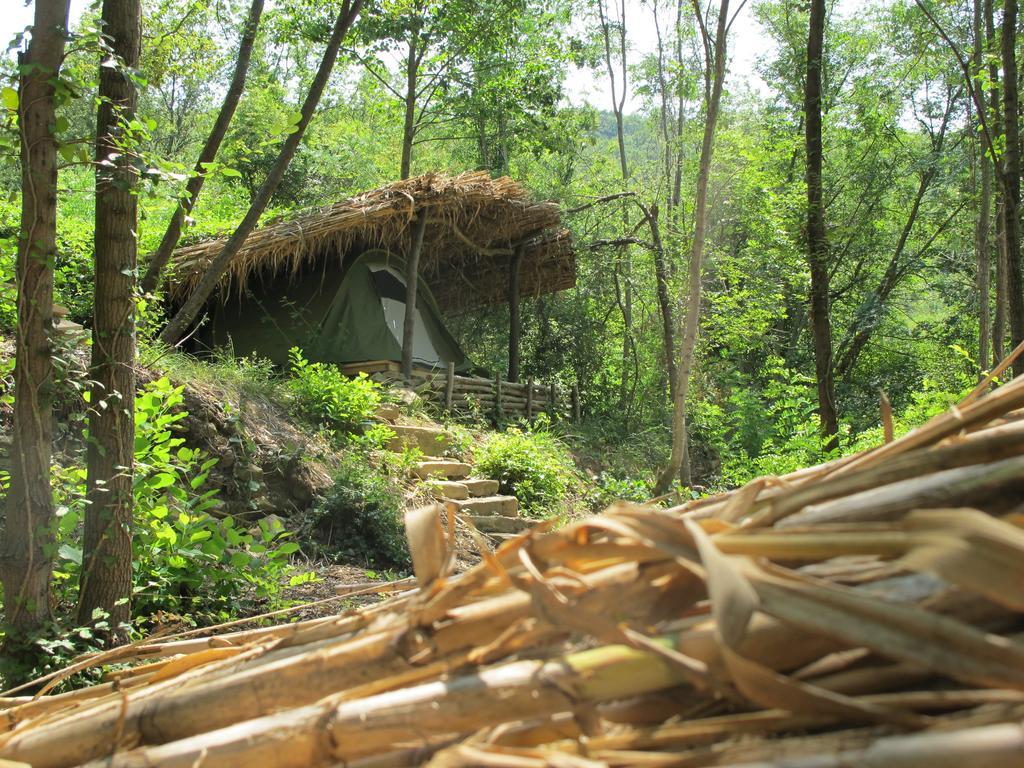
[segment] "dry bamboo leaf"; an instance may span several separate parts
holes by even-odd
[[[922,477],[909,479],[835,500],[807,507],[801,512],[781,520],[777,525],[782,528],[801,525],[847,522],[867,522],[895,519],[915,508],[946,507],[953,505],[985,503],[992,500],[1013,498],[1024,489],[1024,455],[992,463],[947,470]]]
[[[904,522],[908,529],[928,533],[927,543],[917,546],[899,561],[907,568],[932,572],[948,581],[983,595],[989,600],[1024,613],[1024,530],[971,509],[913,511]]]
[[[213,662],[237,656],[246,649],[239,647],[232,647],[230,648],[213,648],[168,660],[163,666],[154,673],[151,682],[156,683],[179,675],[184,672]]]
[[[729,498],[722,510],[714,516],[729,523],[737,522],[746,516],[753,506],[755,501],[768,482],[767,478],[758,478],[748,483]]]
[[[450,560],[447,540],[441,522],[442,507],[438,503],[408,511],[405,515],[406,534],[415,574],[421,590],[425,591],[446,573]]]
[[[1024,689],[1024,645],[908,604],[895,604],[868,594],[811,579],[794,572],[773,567],[770,574],[765,570],[760,571],[752,582],[761,601],[761,609],[771,615],[806,629],[834,637],[854,646],[864,646],[890,658],[916,664],[943,675],[972,684]]]
[[[1024,727],[1019,723],[1007,723],[944,733],[932,732],[907,736],[883,736],[862,747],[833,752],[813,752],[814,760],[807,753],[789,758],[773,759],[742,763],[728,762],[717,764],[731,768],[850,768],[854,766],[865,768],[962,768],[1020,768],[1024,754]]]
[[[723,642],[722,652],[727,666],[738,689],[760,706],[781,708],[797,713],[830,712],[834,714],[902,724],[913,727],[922,725],[923,721],[911,713],[875,705],[784,676],[738,653],[753,615],[759,606],[758,593],[738,568],[733,566],[728,557],[718,551],[711,538],[692,521],[686,520],[686,524],[696,542],[707,572],[707,582],[718,633]]]

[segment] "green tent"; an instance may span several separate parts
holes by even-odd
[[[381,360],[401,361],[406,292],[404,259],[387,251],[371,250],[354,259],[340,276],[333,260],[323,260],[288,278],[278,274],[249,282],[245,291],[216,304],[201,340],[209,346],[231,348],[236,355],[254,354],[284,365],[291,347],[300,347],[309,360],[342,364]],[[420,367],[442,368],[452,361],[457,371],[466,372],[473,366],[444,325],[437,304],[424,280],[419,278],[413,342],[413,363]]]

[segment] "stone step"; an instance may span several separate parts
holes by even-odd
[[[470,494],[470,490],[464,482],[447,480],[431,480],[427,482],[428,490],[437,498],[453,500],[464,500],[469,498]]]
[[[462,515],[462,517],[472,523],[480,532],[490,534],[517,534],[531,527],[532,521],[523,518],[488,515]]]
[[[399,452],[408,447],[417,448],[427,455],[435,455],[442,452],[447,446],[447,436],[441,429],[434,427],[429,427],[405,425],[393,425],[389,428],[394,432],[394,436],[389,440],[387,447],[390,451]]]
[[[411,470],[413,475],[424,480],[429,478],[456,479],[468,477],[471,467],[467,464],[457,461],[435,460],[420,461]]]
[[[461,480],[462,484],[467,487],[469,496],[476,497],[481,497],[490,496],[498,494],[499,488],[499,481],[491,479],[479,478]]]
[[[518,499],[513,496],[496,495],[483,497],[472,498],[462,501],[455,501],[456,511],[461,514],[476,516],[500,516],[513,518],[518,517]]]
[[[387,422],[393,423],[400,417],[400,411],[398,407],[390,404],[386,404],[378,406],[375,415],[376,419]]]

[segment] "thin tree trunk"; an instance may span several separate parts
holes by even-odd
[[[628,89],[628,77],[626,39],[626,0],[621,0],[619,8],[619,24],[616,30],[621,82],[621,91],[616,88],[616,70],[612,56],[611,22],[605,15],[603,0],[599,0],[598,8],[603,38],[605,63],[609,78],[613,112],[615,118],[619,165],[624,188],[629,184],[630,172],[624,138],[624,106]],[[631,262],[628,245],[621,248],[619,264],[615,273],[617,299],[623,319],[623,335],[621,353],[621,368],[619,400],[628,430],[630,405],[629,398],[629,364],[632,348],[632,295]],[[629,231],[628,209],[623,207],[623,232]]]
[[[421,210],[413,224],[411,237],[410,250],[406,260],[406,296],[403,326],[403,336],[401,368],[404,380],[408,383],[412,379],[413,350],[419,275],[419,262],[427,220],[426,210]]]
[[[137,250],[137,197],[134,192],[137,176],[130,146],[119,125],[134,118],[138,91],[129,73],[137,67],[141,43],[140,0],[104,0],[101,13],[104,35],[109,36],[111,47],[122,66],[101,66],[97,116],[94,309],[87,467],[87,497],[78,614],[81,623],[93,622],[95,610],[105,611],[116,634],[119,625],[130,620],[132,565],[135,363],[135,283]]]
[[[186,185],[185,196],[180,202],[172,216],[158,249],[151,258],[140,288],[145,293],[153,292],[158,287],[161,273],[169,260],[180,238],[184,222],[192,211],[206,179],[208,165],[214,161],[230,124],[244,89],[251,56],[265,0],[252,0],[240,43],[237,60],[232,79],[217,118],[196,163],[193,176]]]
[[[668,282],[668,272],[665,258],[664,243],[661,237],[657,206],[653,206],[645,212],[650,228],[654,250],[653,254],[656,280],[656,291],[662,323],[662,341],[667,370],[670,402],[674,397],[676,389],[676,377],[678,372],[676,368],[674,322]]]
[[[1006,292],[1007,288],[1006,273],[1006,244],[1004,230],[1003,196],[1001,182],[995,185],[996,281],[995,314],[992,334],[993,360],[997,362],[1003,359],[1006,352],[1005,335],[1007,307]],[[989,125],[993,126],[992,131],[1002,127],[1001,110],[999,92],[999,69],[995,55],[996,51],[996,37],[993,0],[984,0],[984,15],[989,80],[992,85],[988,91],[988,112],[990,116]]]
[[[991,269],[989,253],[989,233],[991,209],[991,163],[985,155],[991,150],[983,137],[981,143],[982,156],[978,164],[981,175],[975,236],[979,314],[978,358],[980,369],[985,372],[989,369],[990,333],[990,279]],[[982,0],[973,0],[973,35],[974,39],[973,62],[976,75],[980,77],[984,72],[984,50],[986,46],[983,25],[983,11]],[[979,123],[983,116],[979,115]]]
[[[278,186],[293,157],[312,118],[331,74],[342,42],[360,10],[363,0],[344,0],[322,60],[305,99],[295,132],[288,136],[270,172],[258,191],[245,216],[219,254],[213,261],[192,293],[161,333],[160,338],[165,344],[176,344],[192,324],[211,293],[220,281],[230,263],[254,228]]]
[[[64,55],[69,4],[68,0],[36,0],[32,40],[20,64],[26,67],[19,86],[19,121],[22,201],[16,270],[18,287],[12,458],[3,537],[0,547],[0,578],[3,588],[4,612],[7,624],[20,635],[37,631],[50,616],[49,594],[52,542],[49,532],[54,510],[50,480],[53,432],[52,404],[54,380],[50,340],[53,299],[53,264],[56,251],[57,143],[52,131],[55,119],[54,82]]]
[[[509,320],[508,381],[518,384],[520,375],[520,348],[521,326],[520,303],[520,276],[522,257],[522,246],[518,246],[511,258],[509,265],[509,289],[508,293],[509,305]]]
[[[805,121],[807,198],[808,202],[807,219],[808,260],[811,278],[810,303],[810,320],[814,346],[820,421],[826,450],[833,450],[838,445],[838,427],[832,365],[832,339],[829,302],[828,246],[822,195],[822,63],[824,46],[825,0],[811,0],[807,54],[807,68],[805,90]]]
[[[1006,353],[1005,335],[1007,308],[1007,269],[1004,224],[1005,220],[1004,216],[1002,196],[997,185],[996,190],[996,272],[996,289],[995,308],[992,337],[993,351],[993,360],[998,361],[1002,360]]]
[[[402,149],[400,165],[400,179],[404,180],[409,178],[411,171],[412,153],[415,137],[415,123],[416,97],[419,67],[418,48],[418,32],[414,31],[409,40],[409,48],[406,63],[406,88],[404,102],[404,115]]]
[[[644,212],[651,230],[654,249],[653,258],[656,283],[656,291],[662,323],[662,342],[669,403],[674,399],[676,383],[676,371],[674,347],[674,321],[668,286],[668,273],[663,242],[660,235],[657,204]],[[665,64],[664,45],[657,12],[658,6],[657,1],[653,5],[658,54],[657,58],[660,99],[660,123],[664,145],[663,152],[666,211],[671,221],[674,200],[673,196],[675,144],[680,140],[678,136],[673,136],[674,121],[670,121],[671,114],[668,100],[669,88]]]
[[[1018,11],[1018,0],[1004,0],[1002,36],[1003,92],[1003,109],[1005,142],[1003,171],[1005,196],[1004,207],[1006,255],[1007,300],[1011,343],[1014,348],[1024,340],[1024,278],[1021,261],[1020,230],[1021,165],[1020,158],[1017,67],[1016,58],[1016,34]],[[1024,358],[1019,357],[1013,364],[1014,377],[1024,374]]]
[[[705,123],[699,164],[694,215],[694,231],[689,264],[685,325],[680,334],[681,338],[675,396],[673,400],[672,449],[669,464],[658,478],[654,495],[665,494],[686,463],[687,445],[687,422],[686,405],[699,327],[704,246],[707,220],[707,195],[717,122],[726,66],[729,0],[721,0],[715,37],[713,62],[707,61],[707,69],[714,67],[713,83],[706,93]],[[683,477],[684,482],[689,482],[689,477]]]

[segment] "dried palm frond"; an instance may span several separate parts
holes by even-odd
[[[105,683],[70,693],[3,699],[0,757],[42,768],[77,766],[463,766],[837,766],[1019,766],[1024,764],[1024,518],[1020,513],[1024,460],[1023,379],[971,399],[919,429],[864,454],[777,478],[763,478],[735,491],[668,510],[622,504],[554,531],[537,530],[508,541],[468,572],[451,573],[452,536],[435,507],[418,510],[407,521],[416,579],[402,581],[388,600],[357,610],[292,625],[156,640],[81,659],[74,670],[93,664],[121,664]]]

